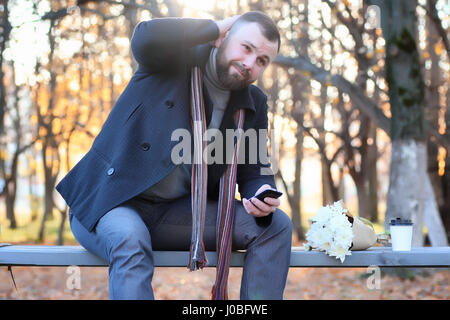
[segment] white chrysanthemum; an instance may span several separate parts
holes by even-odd
[[[319,227],[321,228],[311,228],[309,232],[307,234],[307,240],[309,241],[310,245],[320,250],[327,251],[331,246],[331,244],[333,240],[333,233],[327,228],[323,228]]]
[[[316,213],[317,214],[310,219],[310,220],[317,223],[322,224],[327,222],[330,217],[331,212],[329,208],[327,207],[323,207],[319,209],[320,210]]]
[[[353,239],[352,224],[348,221],[348,217],[344,214],[348,211],[343,208],[342,201],[338,201],[333,204],[321,208],[314,217],[311,218],[312,223],[310,228],[306,234],[307,243],[304,246],[307,251],[313,248],[324,251],[329,255],[335,257],[343,262],[345,259],[346,255],[351,255],[350,248]]]
[[[341,244],[333,244],[333,245],[329,251],[328,252],[329,255],[332,256],[336,257],[336,258],[341,260],[341,262],[344,262],[346,255],[351,255],[351,251],[348,250],[348,247],[340,245]]]
[[[332,241],[325,241],[323,242],[318,245],[318,249],[322,251],[328,252],[331,249],[332,245]]]
[[[337,214],[332,216],[329,221],[330,227],[334,229],[337,228],[351,228],[352,225],[351,224],[348,220],[347,216],[346,216],[343,214]]]
[[[338,200],[340,201],[334,202],[335,203],[331,206],[328,207],[330,207],[332,211],[339,213],[344,213],[348,212],[348,210],[343,208],[342,200]]]
[[[345,245],[351,245],[353,238],[353,234],[350,228],[350,231],[346,230],[342,230],[342,232],[336,232],[335,236],[334,237],[335,242]]]

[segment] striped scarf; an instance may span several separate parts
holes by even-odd
[[[191,123],[194,135],[194,165],[192,166],[191,187],[192,221],[192,236],[190,250],[190,259],[188,268],[192,271],[205,267],[207,263],[203,241],[203,236],[207,199],[207,164],[203,156],[206,145],[206,121],[202,87],[202,74],[199,67],[193,67],[191,74]],[[217,255],[216,280],[212,290],[212,299],[222,300],[227,299],[227,283],[230,263],[232,238],[232,228],[234,217],[234,213],[237,161],[240,139],[239,135],[233,152],[232,163],[228,165],[220,180],[217,220],[216,225],[216,249]],[[235,112],[234,119],[238,129],[243,129],[245,110],[241,109]]]

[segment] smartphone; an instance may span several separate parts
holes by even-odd
[[[275,198],[279,198],[283,193],[274,189],[267,189],[254,196],[256,198],[264,202],[264,198],[266,197]]]

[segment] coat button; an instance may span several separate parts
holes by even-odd
[[[140,146],[143,151],[148,151],[150,147],[150,144],[146,142],[145,142],[140,145]]]
[[[114,173],[115,169],[113,168],[109,168],[107,172],[108,175],[110,176]]]
[[[174,106],[174,102],[171,100],[166,100],[165,103],[168,108],[172,108]]]

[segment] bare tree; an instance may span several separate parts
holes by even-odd
[[[386,2],[380,3],[382,10],[381,22],[386,43],[386,77],[389,87],[389,94],[392,117],[391,128],[392,148],[390,178],[385,225],[387,229],[390,220],[399,217],[413,220],[415,224],[413,235],[413,245],[420,247],[423,243],[422,225],[424,220],[425,182],[426,176],[426,157],[424,103],[424,85],[421,73],[418,52],[416,42],[417,19],[415,11],[417,4],[415,0],[400,0],[395,2]]]
[[[15,84],[15,69],[11,64],[10,68],[12,76],[10,80],[10,88],[14,88],[10,94],[12,103],[10,107],[6,109],[6,114],[10,120],[11,124],[11,127],[3,127],[9,131],[5,133],[5,138],[8,140],[3,147],[5,154],[9,148],[14,150],[10,156],[1,157],[0,162],[0,169],[1,175],[5,182],[5,187],[2,193],[5,195],[6,209],[6,214],[7,218],[10,222],[10,228],[14,230],[17,226],[15,215],[15,204],[17,193],[18,170],[19,160],[19,156],[33,144],[24,145],[22,117],[19,107],[19,95],[20,87]],[[11,148],[6,147],[11,146]]]
[[[3,69],[4,65],[3,63],[4,61],[3,54],[5,50],[7,44],[9,40],[10,34],[12,28],[9,19],[9,12],[8,1],[4,0],[1,7],[2,11],[1,18],[1,30],[0,53],[0,138],[3,133],[4,127],[4,119],[6,108],[6,96],[4,80],[4,73]]]

